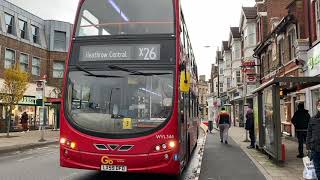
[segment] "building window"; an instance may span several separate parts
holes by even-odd
[[[40,76],[40,59],[35,57],[33,57],[32,60],[32,75]]]
[[[233,45],[233,56],[234,60],[237,60],[241,58],[241,49],[240,44],[236,43]]]
[[[261,42],[261,38],[262,40],[261,35],[261,18],[258,19],[258,24],[256,28],[257,36],[256,36],[258,41],[256,42]]]
[[[27,30],[26,32],[27,28],[27,22],[20,19],[19,20],[19,25],[20,37],[24,39],[28,38],[26,37],[27,35]]]
[[[220,68],[220,75],[223,75],[223,68]]]
[[[249,24],[248,27],[248,46],[255,46],[256,42],[256,33],[255,35],[256,31],[255,26],[254,24]]]
[[[296,50],[295,48],[296,34],[294,29],[290,31],[288,35],[289,45],[289,57],[290,59],[288,60],[291,60],[295,58],[296,56]]]
[[[5,60],[4,67],[7,69],[12,68],[15,63],[15,51],[7,49],[6,48],[5,55]]]
[[[53,78],[63,78],[64,70],[64,62],[54,62],[53,65]]]
[[[236,73],[236,81],[237,83],[241,83],[241,74],[239,70],[237,70]]]
[[[282,64],[284,63],[284,57],[285,56],[284,52],[285,54],[284,49],[284,39],[280,39],[278,43],[278,51],[279,63]]]
[[[5,20],[6,28],[6,32],[10,34],[14,34],[13,29],[14,31],[14,16],[13,16],[9,14],[5,13]]]
[[[28,59],[28,55],[24,54],[20,54],[20,69],[23,71],[28,72],[28,67],[29,63]]]
[[[218,93],[223,93],[223,83],[220,83],[220,91],[219,89],[220,92]]]
[[[66,32],[56,31],[54,31],[54,50],[61,51],[66,51]]]
[[[31,28],[32,35],[33,39],[33,43],[39,43],[39,28],[36,26],[32,25]]]
[[[231,78],[227,78],[227,89],[231,88],[230,87],[231,82]]]

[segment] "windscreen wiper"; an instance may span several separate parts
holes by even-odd
[[[132,70],[125,68],[115,65],[108,65],[108,68],[115,70],[118,70],[131,73],[130,75],[137,75],[148,76],[159,75],[163,75],[172,74],[170,73],[144,73],[139,71],[133,70]]]
[[[105,78],[121,78],[121,76],[117,76],[103,75],[98,75],[91,72],[81,66],[77,64],[76,67],[78,69],[83,72],[87,73],[88,75],[86,76],[91,76]]]

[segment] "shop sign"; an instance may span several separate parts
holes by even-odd
[[[255,61],[244,61],[246,62],[242,62],[242,66],[245,67],[254,67],[256,65]]]
[[[320,74],[320,45],[317,45],[308,52],[308,60],[307,64],[308,68],[307,76],[316,76]]]
[[[256,76],[254,75],[247,75],[247,83],[252,83],[256,82]]]
[[[22,100],[20,100],[18,104],[21,105],[35,105],[36,104],[36,100],[35,97],[25,96],[24,96]]]

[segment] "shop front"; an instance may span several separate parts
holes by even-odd
[[[307,71],[305,71],[305,76],[312,76],[310,77],[320,76],[320,44],[318,44],[308,51],[308,58],[307,67]],[[309,111],[310,115],[312,116],[316,115],[317,111],[316,104],[318,103],[316,102],[320,100],[320,85],[317,84],[317,85],[310,87],[306,89],[306,106]]]
[[[41,105],[37,104],[36,97],[34,96],[24,96],[20,102],[16,105],[14,107],[12,110],[11,115],[11,131],[21,131],[23,130],[20,119],[22,114],[26,112],[28,116],[28,129],[31,130],[35,130],[39,128],[39,122],[40,124],[39,115],[40,117],[39,111],[40,113],[39,108],[41,108]],[[6,116],[5,107],[0,101],[0,112],[1,116],[0,123],[0,131],[5,133],[6,129]],[[52,103],[45,103],[48,114],[47,118],[48,122],[47,124],[48,126],[52,126],[54,121],[53,120],[54,111],[51,107]]]

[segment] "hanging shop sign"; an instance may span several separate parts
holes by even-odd
[[[320,74],[320,44],[318,44],[318,45],[314,47],[310,50],[308,52],[308,60],[307,65],[308,67],[307,76],[316,76]]]

